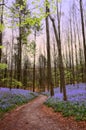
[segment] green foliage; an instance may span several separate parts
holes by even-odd
[[[56,0],[60,3],[63,1],[61,0]]]
[[[0,63],[0,70],[3,70],[7,68],[8,66],[8,65],[4,63]]]
[[[11,81],[11,78],[4,78],[3,80],[2,78],[2,83],[6,84],[8,87],[16,87],[17,86],[22,87],[22,83],[16,80],[17,79],[12,79],[12,83]]]
[[[3,32],[5,27],[4,26],[4,25],[0,23],[0,32]]]
[[[4,69],[8,68],[8,65],[4,63],[0,63],[0,70],[4,70]],[[5,46],[0,46],[0,49],[3,49],[4,47]]]
[[[30,52],[31,56],[32,54],[33,56],[36,51],[36,44],[34,40],[28,45],[27,46],[27,51]]]
[[[37,97],[37,95],[33,93],[31,93],[26,96],[21,94],[17,95],[18,94],[13,94],[9,95],[11,94],[5,95],[4,94],[5,98],[4,96],[0,101],[0,106],[1,104],[0,109],[0,118],[3,118],[3,115],[7,112],[8,112],[13,109],[14,109],[18,106],[22,105],[30,101],[36,97]],[[4,107],[1,106],[4,105]],[[8,105],[7,106],[7,104],[8,104]]]
[[[2,117],[3,117],[4,113],[8,112],[9,111],[10,111],[16,107],[16,105],[15,107],[14,105],[10,107],[5,109],[0,109],[0,114],[3,114]]]
[[[28,83],[27,81],[27,86],[30,87],[34,86],[33,85],[33,84],[30,80]]]
[[[29,17],[28,19],[27,17],[23,23],[23,25],[29,24],[31,26],[35,26],[37,23],[40,27],[41,19],[40,18],[34,17]]]
[[[56,102],[51,101],[51,98],[49,101],[45,103],[48,107],[52,107],[53,108],[55,112],[61,112],[62,113],[64,117],[74,116],[76,120],[79,120],[77,121],[82,120],[86,120],[86,106],[84,104],[80,106],[78,103],[74,104],[73,104],[69,102],[61,102],[63,101],[59,102],[60,101]]]
[[[5,46],[0,46],[0,49],[3,49],[4,47]]]

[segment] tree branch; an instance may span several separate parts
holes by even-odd
[[[6,4],[0,4],[0,6],[4,5]]]

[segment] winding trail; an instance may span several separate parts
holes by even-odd
[[[75,121],[71,119],[67,118],[64,119],[61,115],[62,114],[56,113],[54,113],[51,108],[47,108],[47,107],[43,105],[44,101],[48,98],[45,96],[41,95],[29,103],[17,108],[18,109],[14,110],[6,115],[0,122],[0,130],[86,130],[86,124],[85,124],[86,122],[82,124],[83,123],[79,123],[79,124]]]

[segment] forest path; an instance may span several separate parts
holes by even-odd
[[[61,114],[59,113],[54,113],[52,109],[51,108],[47,108],[44,104],[43,106],[44,101],[48,98],[45,96],[41,95],[39,96],[35,99],[29,103],[19,107],[17,109],[12,111],[5,116],[0,122],[0,130],[86,130],[85,126],[81,123],[78,124],[77,122],[71,119],[67,118],[63,118]]]

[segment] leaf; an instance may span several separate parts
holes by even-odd
[[[63,1],[61,0],[56,0],[60,3]]]
[[[5,27],[4,26],[4,25],[0,23],[0,32],[3,32]]]
[[[0,49],[3,49],[4,47],[5,46],[0,46]]]
[[[7,68],[8,66],[8,65],[4,63],[0,63],[0,69],[2,69],[2,70]]]

